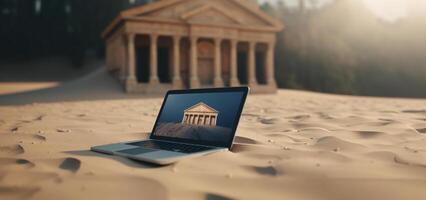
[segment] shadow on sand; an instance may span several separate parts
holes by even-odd
[[[61,84],[56,87],[14,94],[0,95],[0,105],[21,105],[35,103],[65,102],[82,101],[107,100],[121,99],[162,98],[164,94],[154,94],[150,95],[144,94],[126,94],[119,81],[109,74],[104,68],[101,68],[79,79]]]
[[[134,168],[144,168],[149,169],[166,167],[169,165],[158,165],[140,161],[134,160],[119,156],[104,154],[95,152],[88,150],[78,150],[74,151],[66,151],[62,152],[65,153],[73,155],[91,157],[99,157],[113,160]]]

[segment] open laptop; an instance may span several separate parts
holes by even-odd
[[[92,151],[122,156],[137,160],[149,162],[163,165],[172,163],[184,158],[203,155],[210,153],[229,150],[232,145],[237,127],[241,114],[249,89],[248,87],[236,87],[232,88],[197,89],[189,90],[175,90],[167,92],[158,115],[149,139],[144,140],[96,146],[91,148]]]

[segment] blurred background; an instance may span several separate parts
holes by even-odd
[[[276,79],[280,88],[298,89],[341,94],[398,97],[426,97],[426,0],[258,0],[261,9],[284,22],[286,29],[279,34],[275,54]],[[99,35],[120,11],[137,6],[152,2],[152,0],[0,0],[0,82],[6,83],[15,82],[37,82],[41,84],[54,84],[58,82],[75,79],[98,67],[102,67],[104,55],[104,42]]]

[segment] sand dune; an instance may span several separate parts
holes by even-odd
[[[162,97],[123,94],[117,83],[103,71],[97,71],[87,77],[49,89],[0,97],[0,179],[0,199],[142,199],[223,199],[312,199],[316,200],[365,199],[426,199],[426,100],[373,98],[331,95],[297,91],[282,90],[276,95],[250,95],[231,151],[218,153],[182,161],[172,165],[160,167],[119,157],[95,153],[88,150],[91,146],[147,138],[161,103]]]

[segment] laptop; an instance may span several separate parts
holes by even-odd
[[[165,97],[151,133],[149,139],[97,146],[92,147],[91,150],[97,152],[122,156],[132,159],[163,165],[170,164],[185,158],[199,156],[216,152],[230,150],[232,145],[241,114],[249,89],[248,87],[234,87],[230,88],[195,89],[189,90],[176,90],[168,91]]]

